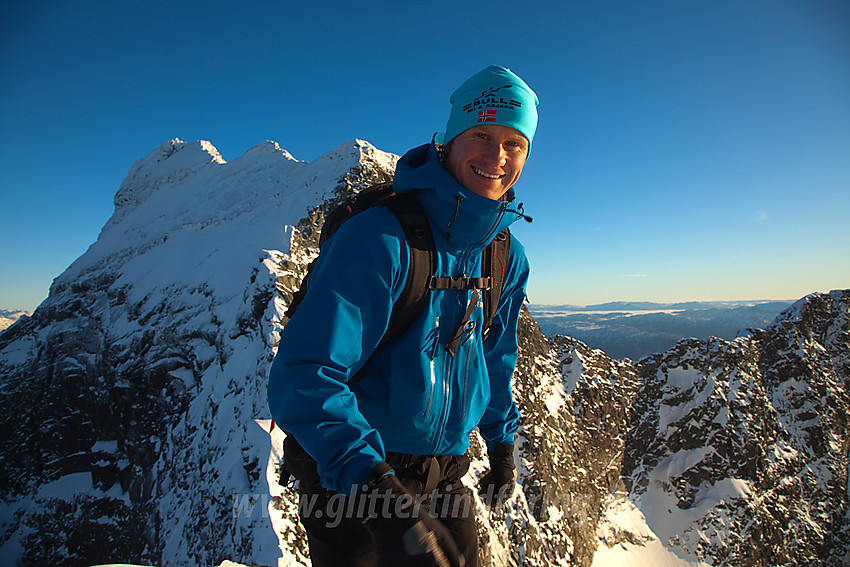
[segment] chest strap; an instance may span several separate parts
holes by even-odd
[[[491,287],[491,277],[472,278],[464,276],[458,277],[443,277],[431,276],[429,283],[430,290],[470,290],[474,289],[489,290]]]

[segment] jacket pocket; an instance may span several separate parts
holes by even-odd
[[[470,407],[470,398],[472,362],[477,345],[475,335],[471,335],[465,346],[465,350],[462,363],[461,369],[462,404],[460,410],[461,421],[466,420]]]
[[[438,361],[440,357],[440,316],[435,317],[435,325],[431,333],[431,340],[429,364],[426,389],[427,395],[424,406],[423,417],[427,418],[433,410],[436,391],[438,367]]]

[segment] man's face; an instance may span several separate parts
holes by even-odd
[[[498,201],[518,179],[525,163],[529,148],[529,141],[516,130],[507,126],[492,124],[481,124],[468,129],[454,138],[448,146],[448,155],[445,161],[445,167],[458,183],[467,189],[479,195]]]

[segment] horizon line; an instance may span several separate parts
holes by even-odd
[[[547,303],[533,302],[527,303],[528,306],[547,307],[561,307],[565,306],[581,308],[620,303],[649,304],[662,306],[666,306],[690,303],[730,303],[753,302],[794,302],[804,298],[815,293],[825,293],[823,292],[813,292],[804,296],[793,298],[768,298],[746,299],[715,299],[707,300],[701,299],[668,301],[648,300],[617,300],[603,301],[584,304],[570,303]]]

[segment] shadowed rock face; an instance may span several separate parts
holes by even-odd
[[[718,339],[680,341],[673,349],[643,361],[640,368],[641,387],[637,395],[623,468],[632,499],[638,504],[662,499],[695,520],[675,530],[663,525],[664,510],[656,509],[647,520],[656,532],[699,557],[729,560],[730,564],[755,565],[803,564],[822,561],[841,564],[848,545],[847,498],[848,413],[850,400],[847,393],[848,327],[847,319],[850,291],[837,291],[827,295],[816,294],[803,299],[781,314],[773,325],[731,342]]]
[[[4,506],[0,521],[0,557],[30,564],[82,565],[123,561],[164,565],[217,565],[226,558],[248,564],[274,564],[282,553],[294,563],[306,563],[306,541],[297,521],[293,488],[275,483],[276,442],[253,422],[266,417],[265,380],[289,300],[318,249],[317,238],[326,211],[358,189],[391,178],[393,158],[358,140],[309,163],[296,161],[273,143],[264,144],[227,164],[210,144],[172,141],[136,163],[116,196],[116,211],[93,246],[54,282],[49,298],[32,314],[0,333],[0,492]],[[519,319],[520,355],[513,389],[523,417],[516,452],[521,487],[504,506],[490,510],[475,496],[483,565],[590,565],[598,545],[643,544],[655,538],[677,555],[737,565],[842,564],[848,543],[847,477],[850,349],[847,290],[803,298],[768,327],[732,341],[690,339],[638,363],[618,361],[567,336],[546,338],[527,311]],[[487,467],[482,441],[473,433],[471,485]],[[638,508],[646,521],[640,530],[618,524],[615,509]]]

